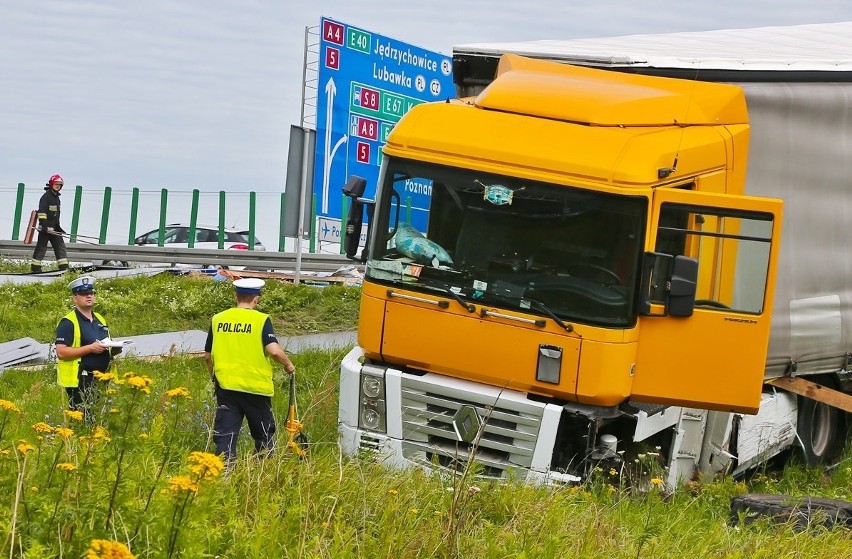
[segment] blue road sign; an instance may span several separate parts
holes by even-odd
[[[450,57],[322,17],[318,75],[317,128],[313,191],[318,202],[318,217],[341,219],[342,187],[351,174],[367,178],[366,198],[374,197],[378,174],[382,159],[381,148],[395,123],[414,105],[428,101],[437,101],[455,97],[452,75],[452,61]],[[412,188],[410,192],[402,193],[404,204],[409,203],[412,225],[424,231],[431,188]]]

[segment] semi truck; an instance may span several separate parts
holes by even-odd
[[[848,438],[852,397],[852,261],[847,226],[852,210],[852,22],[843,23],[608,38],[459,45],[453,49],[453,70],[459,98],[413,106],[388,136],[377,186],[352,176],[343,189],[350,201],[345,244],[347,255],[365,262],[357,345],[341,362],[338,441],[345,456],[369,452],[393,467],[457,470],[475,466],[478,475],[542,483],[582,482],[598,469],[622,471],[641,457],[654,456],[669,487],[700,476],[740,475],[786,451],[797,451],[809,465],[829,464],[840,455]],[[428,209],[414,217],[407,192],[429,192]],[[368,222],[368,242],[359,255],[358,239],[364,219]]]

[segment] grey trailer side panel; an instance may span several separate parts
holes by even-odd
[[[852,83],[739,83],[745,89],[752,128],[746,187],[746,194],[785,199],[784,222],[767,367],[768,376],[779,376],[794,362],[797,374],[834,371],[846,364],[846,353],[852,351],[852,242],[847,226],[852,218]]]

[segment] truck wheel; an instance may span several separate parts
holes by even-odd
[[[730,519],[732,525],[738,525],[741,515],[744,525],[750,524],[761,516],[766,516],[775,523],[792,523],[796,528],[803,529],[816,524],[831,528],[835,526],[852,527],[852,502],[823,498],[801,497],[797,498],[784,495],[766,494],[745,494],[734,497],[731,502]]]
[[[842,449],[842,421],[841,410],[823,403],[799,396],[798,425],[797,431],[802,447],[802,455],[809,467],[825,464],[837,457]]]

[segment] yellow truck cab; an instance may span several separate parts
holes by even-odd
[[[361,211],[368,206],[370,234],[361,258],[366,263],[357,346],[342,362],[339,422],[342,448],[347,455],[369,448],[398,466],[424,465],[457,468],[474,455],[485,475],[536,480],[582,480],[597,466],[621,467],[632,455],[659,448],[672,486],[702,468],[728,451],[706,451],[705,429],[730,442],[732,418],[758,414],[765,399],[764,382],[781,237],[782,200],[745,194],[750,131],[745,93],[739,86],[609,71],[503,53],[492,81],[474,96],[413,107],[395,127],[387,141],[375,200],[363,200],[364,182],[354,177],[344,190],[352,199],[349,230],[360,232]],[[428,216],[413,216],[406,204],[406,191],[430,192]],[[355,258],[357,241],[346,249]]]

